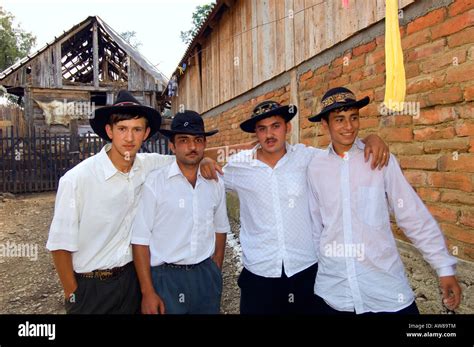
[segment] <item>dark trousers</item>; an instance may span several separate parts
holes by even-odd
[[[196,265],[189,266],[168,264],[157,266],[151,268],[153,284],[156,292],[161,298],[165,305],[165,313],[170,314],[219,314],[222,291],[222,275],[221,271],[212,259],[209,258],[204,261]]]
[[[114,277],[104,279],[94,278],[84,278],[76,275],[78,286],[71,299],[65,301],[65,305],[67,314],[136,314],[140,313],[141,303],[141,293],[133,262],[130,262],[124,271]]]
[[[256,275],[244,268],[239,276],[238,283],[241,291],[240,306],[240,314],[312,314],[319,313],[321,303],[319,298],[314,293],[314,286],[317,270],[317,263],[308,268],[288,278],[283,271],[282,277],[276,278],[269,278]]]
[[[415,301],[413,301],[413,303],[407,307],[398,311],[394,312],[368,312],[360,314],[361,315],[366,315],[368,316],[373,315],[396,314],[415,315],[419,315],[419,311]],[[343,311],[339,311],[333,308],[327,304],[324,300],[320,298],[320,299],[323,304],[322,310],[323,310],[322,314],[337,315],[356,315],[356,313],[354,312]]]

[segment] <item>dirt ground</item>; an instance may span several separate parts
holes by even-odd
[[[4,245],[5,249],[10,245],[15,244],[20,250],[20,244],[23,252],[11,253],[0,257],[0,314],[47,314],[64,313],[62,289],[49,253],[45,247],[54,209],[55,192],[45,193],[0,197],[0,245]],[[224,287],[222,301],[222,312],[228,314],[239,313],[239,292],[236,282],[238,268],[234,265],[235,257],[231,248],[227,247],[223,273]],[[35,257],[35,248],[37,252]]]
[[[47,314],[64,313],[62,290],[50,255],[45,246],[54,208],[55,192],[13,196],[0,196],[0,244],[3,248],[4,253],[0,257],[0,314]],[[420,260],[419,255],[402,245],[400,251],[417,298],[417,303],[422,313],[444,313],[438,293],[437,280],[427,264]],[[238,250],[235,246],[236,240],[231,240],[227,248],[223,272],[224,286],[222,301],[222,312],[226,314],[235,314],[239,312],[239,290],[236,282],[241,267]],[[462,264],[458,267],[460,283],[463,289],[463,304],[457,312],[461,313],[474,313],[474,272],[471,264]],[[14,244],[17,246],[17,253],[5,253],[6,246]],[[231,222],[234,235],[238,235],[238,223]]]

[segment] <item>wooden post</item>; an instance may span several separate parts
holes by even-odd
[[[63,78],[62,73],[62,67],[61,58],[62,60],[61,51],[61,43],[57,42],[54,48],[55,64],[55,70],[56,68],[55,75],[56,87],[58,88],[62,88],[63,84],[62,83]]]
[[[73,119],[70,123],[70,141],[69,154],[71,159],[72,157],[71,164],[70,168],[71,167],[75,166],[79,161],[79,139],[78,130],[77,119]]]
[[[298,107],[298,87],[297,74],[296,67],[290,71],[290,105],[294,105],[294,106]],[[290,143],[293,144],[299,143],[299,111],[291,121],[292,127],[290,138]]]
[[[93,83],[94,87],[98,88],[99,86],[99,62],[98,41],[98,34],[97,21],[94,21],[93,26],[93,79]]]

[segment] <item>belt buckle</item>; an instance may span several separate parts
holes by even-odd
[[[112,277],[113,276],[113,272],[109,270],[102,270],[98,272],[97,273],[97,278],[100,280],[104,280]]]

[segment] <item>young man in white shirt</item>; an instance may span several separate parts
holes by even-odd
[[[326,302],[324,312],[337,314],[390,313],[419,314],[418,310],[401,261],[391,229],[389,209],[393,211],[398,225],[436,271],[438,275],[445,305],[453,310],[460,304],[461,290],[455,277],[456,259],[448,253],[443,235],[438,225],[414,190],[405,179],[395,157],[391,154],[388,166],[379,171],[370,171],[363,157],[364,145],[357,137],[359,126],[359,109],[369,103],[368,96],[358,101],[350,89],[339,87],[328,91],[322,98],[323,111],[309,119],[314,122],[322,121],[323,126],[328,130],[332,141],[327,150],[313,158],[308,168],[308,180],[310,188],[310,209],[316,228],[321,230],[317,243],[319,258],[319,266],[314,292]]]
[[[226,233],[230,231],[226,208],[225,191],[223,181],[203,180],[199,167],[206,145],[206,137],[216,134],[217,130],[205,132],[203,120],[199,114],[193,111],[185,111],[175,115],[170,130],[159,130],[171,140],[170,147],[176,156],[176,160],[164,167],[153,172],[147,177],[137,214],[132,229],[133,254],[142,293],[142,314],[219,314],[222,288],[222,279],[221,270],[225,251]]]
[[[131,237],[131,226],[136,210],[142,186],[148,173],[165,165],[173,160],[173,156],[166,156],[158,154],[142,154],[138,153],[143,141],[153,135],[160,128],[161,118],[160,113],[150,107],[142,106],[128,91],[119,91],[115,105],[97,109],[90,121],[92,129],[102,138],[110,142],[97,154],[85,160],[66,173],[60,180],[56,199],[54,216],[51,224],[47,247],[51,251],[58,274],[64,290],[66,313],[82,313],[139,313],[141,296],[138,283],[133,265],[130,241]]]
[[[226,189],[237,192],[240,202],[240,220],[241,224],[240,237],[243,255],[243,269],[237,281],[241,290],[240,310],[241,314],[308,314],[317,313],[319,305],[313,292],[313,285],[317,270],[317,254],[315,249],[308,201],[307,180],[307,167],[312,157],[322,150],[300,144],[291,145],[286,142],[286,136],[291,130],[290,121],[298,111],[295,105],[283,106],[273,101],[265,101],[256,106],[251,117],[240,125],[243,131],[256,134],[259,143],[254,149],[243,151],[231,157],[224,169],[224,181]],[[366,155],[373,154],[372,164],[384,165],[382,153],[389,150],[378,136],[370,135],[367,139]]]

